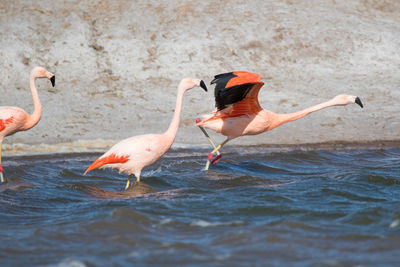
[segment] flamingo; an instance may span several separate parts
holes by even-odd
[[[172,120],[167,131],[161,134],[149,134],[136,136],[125,139],[116,144],[105,153],[93,162],[86,170],[84,174],[96,168],[111,168],[116,169],[120,172],[129,174],[129,176],[125,187],[125,191],[129,188],[132,175],[135,175],[136,179],[136,183],[140,183],[140,176],[142,169],[151,165],[163,156],[169,149],[173,143],[179,127],[181,109],[182,109],[183,96],[186,91],[195,87],[200,87],[207,91],[207,88],[203,80],[190,78],[185,78],[179,83],[175,109]]]
[[[31,115],[22,109],[17,107],[10,107],[8,106],[0,107],[0,175],[1,183],[5,183],[6,181],[3,176],[3,168],[1,164],[1,150],[2,144],[4,137],[11,135],[19,131],[25,131],[30,129],[36,125],[39,121],[41,117],[42,111],[42,107],[38,96],[37,89],[35,85],[35,80],[38,78],[47,78],[51,81],[53,88],[55,85],[55,75],[42,67],[36,66],[38,67],[33,68],[30,74],[30,87],[34,104],[34,110]]]
[[[234,72],[224,73],[215,76],[211,84],[216,84],[214,94],[215,96],[216,108],[214,112],[196,120],[196,124],[204,134],[214,149],[209,153],[206,165],[204,170],[209,170],[210,162],[215,164],[220,160],[221,156],[219,151],[227,142],[235,138],[246,135],[257,135],[275,128],[285,123],[300,119],[313,112],[332,106],[342,106],[354,103],[358,104],[362,109],[363,105],[359,97],[345,94],[338,95],[327,101],[294,113],[284,114],[278,114],[262,108],[258,101],[258,95],[259,91],[264,84],[261,80],[261,76],[257,74],[243,71],[238,71]],[[228,137],[220,145],[216,146],[214,141],[210,137],[204,128],[210,129]],[[216,157],[212,159],[216,152]]]

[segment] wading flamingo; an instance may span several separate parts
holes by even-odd
[[[125,187],[125,190],[129,188],[132,175],[136,175],[137,183],[140,182],[140,176],[142,169],[151,165],[163,156],[169,149],[173,143],[179,127],[181,109],[182,109],[183,96],[186,91],[195,87],[201,87],[207,92],[207,88],[203,80],[198,79],[186,78],[179,83],[174,115],[167,131],[161,134],[149,134],[136,136],[123,140],[116,144],[108,151],[93,162],[87,169],[84,174],[92,170],[100,167],[117,169],[121,172],[129,174],[129,177]]]
[[[19,131],[23,131],[28,130],[36,125],[39,121],[41,117],[42,111],[42,107],[38,96],[37,89],[35,83],[36,78],[47,78],[51,81],[53,88],[55,84],[55,75],[48,71],[42,67],[34,67],[30,74],[30,78],[29,82],[33,100],[34,104],[34,110],[31,115],[22,109],[17,107],[10,107],[8,106],[0,107],[0,175],[1,183],[4,183],[6,181],[3,176],[3,169],[1,163],[1,150],[2,144],[4,137],[11,135]]]
[[[240,136],[249,135],[256,135],[273,129],[285,123],[299,119],[313,112],[332,106],[341,106],[354,103],[364,107],[359,97],[344,94],[336,96],[330,100],[294,113],[284,114],[278,114],[261,108],[258,99],[258,93],[264,83],[260,81],[261,77],[257,74],[241,71],[227,73],[221,74],[215,76],[211,84],[216,84],[214,93],[216,104],[216,110],[212,113],[196,120],[196,124],[203,132],[214,149],[208,156],[205,170],[208,170],[210,162],[214,164],[220,160],[221,156],[219,150],[229,141]],[[227,136],[227,139],[217,146],[215,144],[203,127],[207,128]],[[218,155],[212,160],[214,153]]]

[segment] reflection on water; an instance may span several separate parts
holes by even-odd
[[[143,183],[123,192],[127,176],[111,170],[96,170],[83,177],[83,172],[98,154],[61,154],[38,156],[4,158],[4,167],[9,183],[0,187],[0,239],[0,262],[2,266],[45,265],[111,265],[220,265],[234,266],[265,265],[319,265],[336,266],[396,264],[400,250],[400,148],[332,150],[297,149],[281,151],[258,147],[226,148],[222,161],[206,172],[202,171],[208,152],[200,149],[180,149],[170,152],[153,166],[143,172]]]
[[[75,185],[75,189],[77,189],[91,196],[95,199],[103,199],[107,200],[116,199],[114,200],[121,199],[125,199],[142,196],[146,194],[149,194],[157,190],[149,186],[144,183],[134,183],[128,190],[116,191],[112,191],[104,190],[98,187],[87,185]]]

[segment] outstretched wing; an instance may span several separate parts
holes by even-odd
[[[216,85],[214,93],[216,103],[217,111],[222,111],[228,108],[230,116],[238,116],[251,113],[256,113],[261,110],[258,100],[258,93],[260,89],[264,84],[264,83],[260,81],[261,77],[260,75],[243,71],[238,71],[216,75],[211,83]]]

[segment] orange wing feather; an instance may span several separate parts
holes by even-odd
[[[9,124],[13,122],[14,120],[14,116],[11,116],[11,117],[5,120],[5,124]]]
[[[264,84],[263,82],[256,82],[258,83],[254,83],[254,85],[247,95],[243,100],[236,103],[232,105],[232,110],[228,113],[230,114],[225,114],[225,116],[232,117],[240,116],[248,114],[256,114],[262,109],[258,101],[258,95],[259,91]],[[224,113],[223,109],[220,113]]]
[[[260,81],[261,77],[261,76],[255,73],[253,73],[242,71],[236,71],[232,73],[235,75],[237,75],[237,77],[232,78],[226,85],[226,87],[231,87],[237,85],[249,83],[256,83]]]
[[[9,118],[4,120],[0,119],[0,132],[4,130],[7,124],[9,124],[13,122],[14,121],[14,117],[12,116]]]
[[[87,169],[84,174],[92,170],[100,167],[107,164],[124,163],[128,161],[129,159],[129,155],[127,155],[117,156],[117,155],[113,153],[105,157],[99,158],[92,163]]]
[[[198,123],[195,125],[200,126],[210,121],[211,121],[223,118],[232,117],[237,117],[250,114],[257,114],[262,109],[258,101],[258,95],[259,91],[264,84],[263,82],[255,82],[253,81],[254,85],[247,95],[244,99],[234,104],[233,105],[215,113],[212,117]]]

